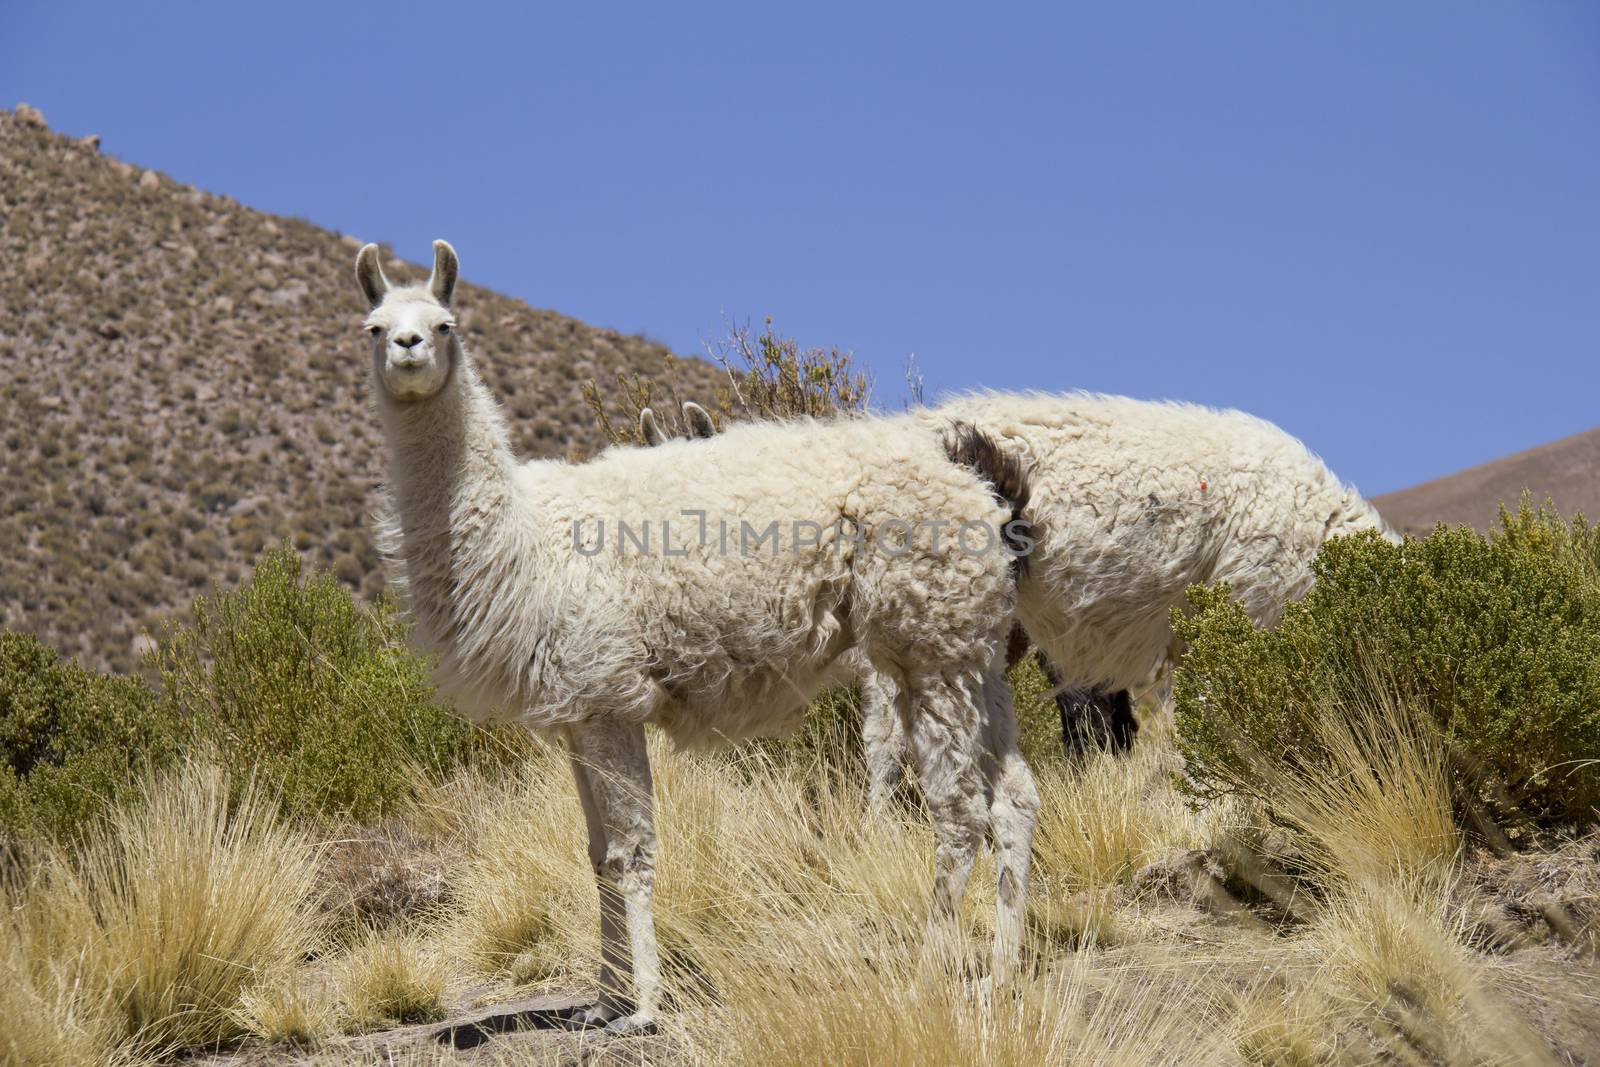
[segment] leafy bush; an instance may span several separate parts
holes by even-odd
[[[1062,735],[1060,712],[1055,702],[1051,684],[1035,655],[1031,653],[1022,657],[1008,673],[1008,681],[1012,689],[1018,729],[1019,747],[1030,766],[1036,769],[1066,761]]]
[[[137,680],[92,673],[59,656],[31,635],[0,631],[0,831],[19,836],[58,835],[77,829],[101,810],[133,790],[141,763],[157,767],[168,763],[179,747],[175,720],[159,704],[151,690]]]
[[[1503,788],[1543,819],[1591,821],[1600,797],[1600,763],[1600,734],[1600,533],[1579,519],[1570,523],[1524,503],[1516,515],[1502,511],[1501,528],[1486,538],[1465,527],[1445,528],[1395,546],[1373,533],[1330,541],[1315,560],[1316,585],[1272,630],[1257,630],[1224,588],[1190,590],[1191,614],[1174,613],[1178,635],[1190,645],[1176,684],[1178,733],[1194,790],[1203,795],[1233,790],[1262,792],[1262,776],[1252,769],[1261,759],[1319,760],[1316,712],[1392,698],[1426,709],[1447,743],[1457,770],[1480,784]]]
[[[414,770],[437,776],[457,764],[467,750],[470,730],[435,699],[425,662],[405,648],[403,626],[389,603],[359,606],[333,575],[319,571],[305,575],[299,557],[286,544],[259,557],[253,578],[235,592],[204,596],[195,601],[188,626],[169,631],[159,657],[165,699],[198,733],[214,741],[219,758],[242,773],[254,767],[298,813],[344,813],[364,821],[384,814],[407,795]]]

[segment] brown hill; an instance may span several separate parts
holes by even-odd
[[[0,626],[29,630],[90,664],[128,667],[135,638],[215,582],[235,583],[264,544],[285,537],[369,595],[381,586],[366,524],[382,465],[375,422],[367,408],[360,302],[352,280],[356,241],[298,220],[271,216],[99,154],[96,145],[52,134],[32,108],[0,113],[0,276]],[[463,283],[458,292],[459,320],[494,392],[504,400],[525,457],[598,449],[603,440],[579,394],[584,378],[660,371],[667,350]],[[688,359],[677,368],[688,395],[712,396],[717,373],[708,363]],[[390,261],[390,275],[416,276],[420,269]]]
[[[1581,512],[1592,519],[1600,519],[1600,427],[1378,498],[1373,501],[1387,522],[1402,532],[1422,534],[1430,531],[1437,522],[1469,524],[1483,531],[1495,523],[1501,502],[1515,509],[1524,490],[1531,493],[1535,505],[1550,499],[1564,516]]]

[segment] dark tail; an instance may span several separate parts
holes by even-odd
[[[1001,531],[1002,540],[1010,551],[1019,570],[1026,571],[1028,553],[1032,546],[1031,527],[1023,515],[1030,499],[1030,489],[1027,476],[1019,459],[1007,453],[987,434],[969,423],[955,422],[944,438],[944,447],[950,460],[972,470],[989,483],[998,501],[1011,507],[1011,514]]]

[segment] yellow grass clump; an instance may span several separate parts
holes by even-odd
[[[0,931],[10,993],[0,999],[0,1043],[12,1062],[80,1062],[214,1044],[244,1032],[236,1011],[241,996],[262,977],[300,960],[316,940],[315,850],[306,836],[276,820],[272,804],[254,788],[232,796],[227,780],[212,768],[192,765],[153,787],[145,804],[113,813],[74,849],[50,848],[6,892],[4,924]],[[29,1038],[41,1030],[54,1030],[56,1037]]]
[[[372,933],[354,944],[336,964],[337,980],[352,1027],[364,1030],[385,1024],[404,1024],[438,1019],[444,1014],[444,995],[452,973],[447,961],[439,953],[437,947],[410,933]]]
[[[269,976],[242,992],[234,1015],[243,1029],[250,1034],[267,1042],[304,1046],[313,1046],[336,1031],[341,1021],[340,1006],[327,983],[299,968],[292,968]]]

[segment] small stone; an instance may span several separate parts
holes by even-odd
[[[141,634],[133,638],[130,647],[130,653],[135,660],[140,660],[158,651],[159,646],[155,639],[148,634]]]
[[[60,396],[54,395],[50,395],[39,398],[38,402],[38,406],[45,409],[52,410],[59,409],[62,405],[62,400]]]
[[[99,150],[101,142],[101,137],[97,134],[91,134],[77,140],[76,144],[81,148],[97,153]]]
[[[154,170],[146,170],[141,176],[138,183],[140,188],[150,192],[159,189],[161,183],[159,175]]]
[[[341,241],[348,246],[354,248],[359,248],[363,246],[364,242],[354,235],[348,234],[341,235]]]
[[[15,115],[18,121],[25,125],[31,126],[40,129],[48,129],[47,123],[41,111],[26,103],[19,103],[15,110]]]
[[[107,321],[102,323],[96,328],[96,332],[102,337],[108,340],[114,340],[123,336],[119,326],[113,322]]]

